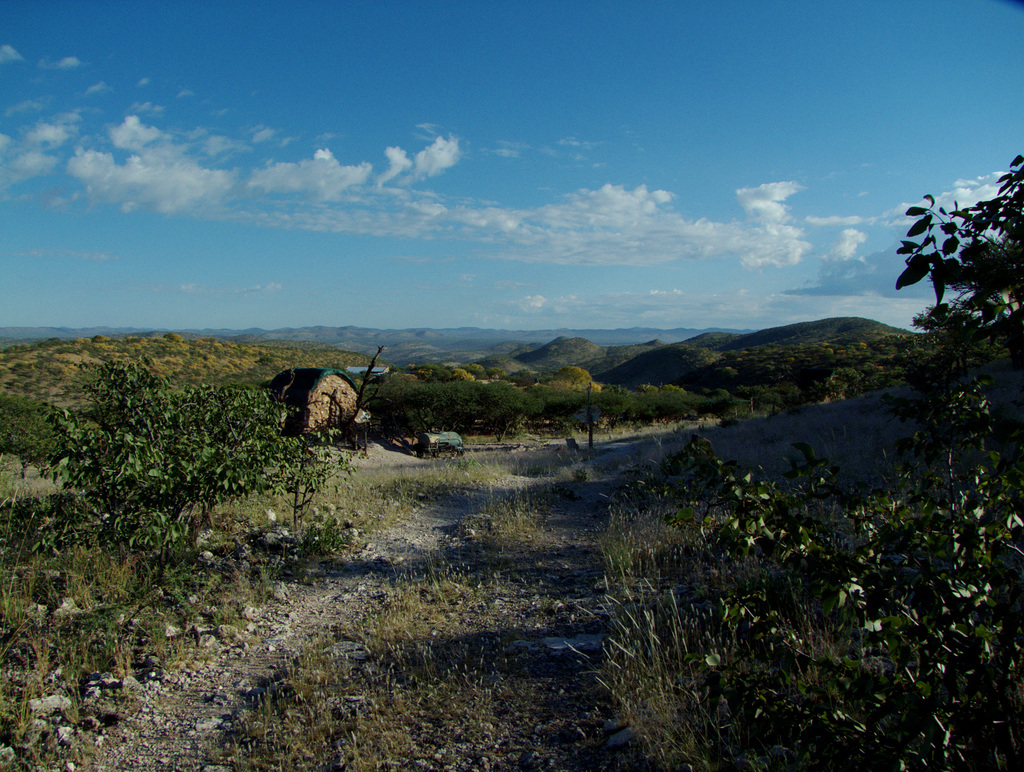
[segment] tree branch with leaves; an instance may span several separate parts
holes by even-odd
[[[897,280],[897,290],[930,277],[937,297],[933,315],[948,314],[949,304],[943,301],[948,288],[958,293],[954,305],[967,311],[972,319],[973,334],[1006,342],[1015,368],[1024,370],[1024,156],[1018,155],[1011,164],[1011,170],[1000,178],[998,196],[963,208],[955,203],[952,212],[938,206],[933,195],[924,196],[928,207],[913,206],[905,214],[916,219],[897,253],[906,255],[906,268]]]

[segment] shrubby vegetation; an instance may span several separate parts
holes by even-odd
[[[180,389],[205,383],[212,385],[257,385],[268,381],[276,374],[291,367],[313,366],[343,369],[353,365],[367,366],[371,357],[362,354],[323,347],[304,347],[297,345],[264,345],[232,343],[208,338],[188,340],[173,332],[161,337],[126,337],[114,339],[102,335],[72,340],[53,339],[29,344],[17,344],[0,350],[0,391],[66,407],[82,406],[87,396],[84,390],[95,366],[112,361],[128,362],[147,359],[153,374],[167,379],[170,386]]]
[[[44,468],[53,446],[53,432],[47,420],[49,409],[48,405],[26,397],[0,394],[0,456],[12,456],[17,458],[21,465],[21,475],[23,479],[29,465]]]
[[[665,743],[704,756],[710,769],[746,760],[770,769],[812,768],[833,769],[1015,769],[1024,761],[1024,701],[1020,689],[1024,628],[1024,524],[1021,495],[1024,485],[1021,423],[995,416],[982,390],[984,379],[894,404],[895,413],[918,429],[900,447],[906,460],[887,489],[861,490],[806,444],[797,444],[802,458],[778,481],[718,459],[707,440],[696,438],[681,452],[663,460],[659,474],[640,480],[638,490],[676,503],[668,521],[683,533],[688,555],[681,567],[682,593],[632,605],[620,616],[618,650],[630,656],[613,656],[612,683],[630,668],[653,669],[652,656],[677,662],[665,675],[668,702],[680,710],[694,707],[690,694],[710,701],[711,708],[679,715],[673,732],[690,735]],[[636,643],[654,634],[671,650],[643,655]],[[670,766],[693,758],[665,759]]]
[[[999,350],[984,348],[984,339],[1014,350],[1021,332],[1019,249],[1023,234],[1024,158],[1016,158],[997,199],[949,214],[915,207],[907,213],[918,218],[902,251],[911,255],[898,287],[932,276],[938,305],[917,323],[928,331],[909,374],[919,393],[892,401],[892,410],[912,431],[896,448],[902,459],[884,485],[865,489],[803,442],[794,445],[800,456],[780,479],[719,459],[707,440],[699,437],[632,486],[635,511],[667,506],[672,538],[636,547],[615,542],[605,554],[627,588],[615,624],[617,632],[605,670],[606,681],[644,737],[647,752],[659,767],[794,769],[1017,769],[1024,765],[1024,493],[1024,424],[1005,410],[994,410],[986,395],[990,377],[966,378],[967,371]],[[941,303],[947,286],[961,293],[952,304]],[[638,568],[648,582],[636,587]]]

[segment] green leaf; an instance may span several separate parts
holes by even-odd
[[[792,447],[798,450],[804,457],[807,462],[811,462],[816,460],[816,455],[811,445],[805,442],[801,441],[799,442],[792,443]]]
[[[721,657],[718,653],[713,653],[706,656],[705,661],[708,666],[714,668],[719,667],[721,663]]]
[[[932,220],[932,215],[928,215],[915,222],[907,233],[908,238],[914,237],[923,233],[930,227]]]
[[[899,290],[905,287],[913,285],[919,282],[929,274],[929,267],[924,267],[909,265],[898,278],[896,284],[896,289]]]

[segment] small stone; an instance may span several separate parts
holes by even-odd
[[[527,770],[539,768],[540,761],[537,755],[534,751],[525,751],[519,760],[519,768]]]
[[[288,593],[286,585],[283,582],[277,581],[271,584],[270,588],[272,597],[281,602],[287,601],[288,597]]]
[[[64,598],[60,606],[53,612],[54,618],[69,617],[76,616],[85,612],[78,606],[73,598],[67,597],[69,598]]]
[[[623,747],[631,741],[633,732],[632,729],[628,727],[617,732],[609,737],[606,746],[607,749],[612,750]]]
[[[233,642],[241,641],[241,635],[238,629],[231,625],[224,624],[217,627],[215,632],[216,638],[222,641]]]
[[[126,691],[136,691],[142,688],[142,684],[137,679],[132,676],[126,676],[120,683],[121,688]]]
[[[196,722],[195,728],[197,732],[204,732],[213,731],[221,727],[222,723],[221,718],[210,718],[206,719],[201,719]]]
[[[74,740],[75,733],[73,728],[66,726],[61,726],[57,728],[57,736],[59,744],[65,747],[71,746]]]
[[[23,736],[25,745],[32,746],[39,742],[41,738],[49,734],[51,727],[50,723],[42,719],[36,718],[30,721]]]
[[[367,659],[368,655],[364,646],[358,642],[352,641],[339,641],[327,650],[332,656],[343,657],[351,660],[364,661]]]
[[[557,638],[551,637],[542,639],[544,644],[550,651],[557,653],[572,651],[579,653],[592,653],[601,652],[602,642],[605,636],[600,634],[590,635],[581,634],[571,638]]]
[[[182,630],[174,625],[168,624],[165,627],[164,632],[165,638],[170,639],[176,638],[182,634]]]
[[[29,700],[29,708],[32,713],[37,713],[46,715],[58,711],[66,710],[71,707],[71,700],[67,697],[63,695],[52,695],[42,698]]]

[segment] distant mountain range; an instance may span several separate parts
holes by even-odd
[[[402,371],[408,365],[435,363],[457,366],[474,364],[499,369],[528,383],[570,365],[586,369],[598,383],[633,388],[642,385],[682,384],[701,388],[792,379],[802,366],[852,366],[859,356],[891,350],[893,337],[913,334],[869,319],[845,317],[800,323],[751,332],[649,329],[504,331],[474,328],[403,330],[321,327],[268,331],[201,330],[170,332],[104,328],[0,328],[0,390],[24,390],[31,384],[58,382],[60,377],[22,378],[28,372],[40,376],[57,366],[59,373],[70,364],[120,352],[157,360],[182,354],[173,348],[187,338],[201,355],[186,377],[205,381],[259,382],[288,367],[364,365],[379,346],[386,346],[380,361]],[[30,392],[28,396],[53,400],[53,395]]]
[[[549,330],[515,331],[474,328],[388,330],[353,327],[316,327],[270,330],[176,330],[185,339],[213,338],[227,342],[307,350],[307,354],[317,349],[373,355],[380,345],[386,347],[380,360],[401,369],[410,364],[437,363],[456,365],[474,363],[511,373],[546,374],[568,365],[585,368],[598,382],[633,387],[638,385],[671,383],[712,364],[727,352],[761,348],[824,344],[841,347],[894,335],[905,336],[910,332],[858,317],[843,317],[794,324],[757,331],[634,328],[610,330]],[[100,335],[113,339],[127,337],[158,338],[169,332],[120,328],[0,328],[0,347],[50,338],[91,338]]]
[[[113,338],[127,336],[151,337],[175,332],[187,338],[209,337],[237,343],[263,343],[285,341],[314,343],[372,355],[380,345],[386,347],[385,358],[396,365],[415,364],[426,362],[468,362],[498,354],[542,346],[558,338],[583,338],[599,346],[624,346],[656,339],[664,343],[674,343],[708,333],[745,334],[751,330],[698,329],[688,328],[662,329],[652,328],[602,329],[503,330],[470,327],[448,328],[377,329],[351,326],[339,327],[316,326],[268,330],[253,328],[240,330],[224,329],[152,330],[133,328],[0,327],[0,346],[54,338],[90,338],[98,334]]]
[[[711,364],[725,352],[759,348],[825,344],[841,347],[894,335],[911,335],[908,331],[859,317],[843,317],[800,323],[745,333],[717,331],[706,332],[679,342],[667,343],[657,338],[637,345],[600,346],[582,337],[560,337],[542,346],[497,353],[475,361],[486,367],[499,367],[509,372],[527,371],[552,372],[569,364],[587,369],[597,381],[629,387],[640,385],[670,383],[689,373]]]

